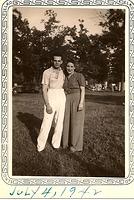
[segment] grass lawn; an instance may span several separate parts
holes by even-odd
[[[61,149],[57,151],[52,149],[51,143],[51,139],[49,136],[45,151],[38,153],[36,150],[36,142],[43,116],[43,100],[41,94],[19,94],[13,97],[13,161],[13,175],[24,176],[62,176],[97,177],[125,177],[125,125],[124,127],[125,119],[125,109],[123,105],[124,99],[124,95],[120,93],[104,92],[92,92],[86,91],[86,111],[85,115],[84,138],[84,148],[83,152],[72,153],[68,150]]]

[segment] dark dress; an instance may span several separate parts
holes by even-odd
[[[77,151],[82,151],[83,149],[83,137],[84,119],[85,109],[81,110],[83,111],[78,111],[78,107],[80,100],[80,86],[86,87],[85,86],[85,80],[84,76],[80,73],[75,72],[69,77],[70,78],[66,77],[64,85],[64,87],[66,95],[66,101],[65,114],[63,127],[62,144],[63,148],[67,148],[68,146],[72,147]]]

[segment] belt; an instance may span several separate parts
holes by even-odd
[[[48,88],[48,90],[65,90],[62,88]]]
[[[68,94],[76,93],[80,93],[80,89],[78,88],[74,88],[72,89],[70,88],[64,91]]]

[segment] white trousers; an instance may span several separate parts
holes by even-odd
[[[37,139],[37,148],[40,149],[44,149],[47,141],[48,137],[52,124],[53,120],[55,125],[54,132],[52,139],[52,145],[54,148],[58,148],[60,147],[62,132],[63,128],[63,124],[65,108],[65,103],[66,99],[65,94],[63,89],[49,89],[48,92],[48,97],[49,103],[52,108],[53,111],[52,114],[48,114],[46,111],[46,106],[44,106],[44,116],[40,131],[39,135]]]

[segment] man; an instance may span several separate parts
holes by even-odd
[[[65,77],[63,72],[61,68],[62,62],[62,57],[59,55],[54,55],[53,58],[53,66],[43,72],[42,82],[43,86],[43,90],[44,106],[44,116],[39,135],[37,139],[37,149],[40,153],[40,151],[44,150],[47,140],[52,124],[52,123],[54,119],[55,125],[54,133],[52,139],[52,144],[53,148],[58,149],[60,146],[61,139],[63,126],[64,113],[65,109],[65,103],[66,99],[63,87]]]

